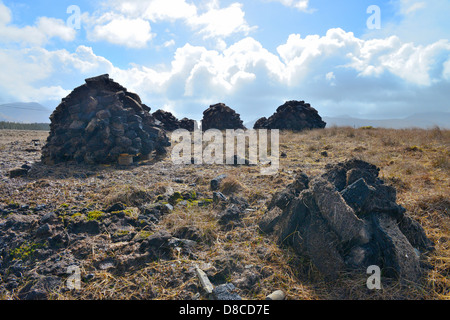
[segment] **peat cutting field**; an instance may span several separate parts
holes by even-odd
[[[166,155],[139,162],[129,166],[111,165],[88,165],[71,162],[48,165],[41,162],[41,150],[48,136],[47,131],[28,131],[0,130],[0,299],[158,299],[162,300],[209,299],[198,278],[198,269],[203,270],[213,285],[233,284],[233,293],[246,300],[263,299],[276,290],[283,290],[288,300],[361,299],[450,299],[450,131],[437,128],[428,130],[414,129],[342,128],[332,127],[300,132],[280,131],[280,166],[276,175],[262,175],[259,165],[176,165],[172,163],[170,146]],[[407,281],[381,275],[381,289],[368,290],[366,270],[342,272],[334,279],[325,277],[307,255],[299,255],[290,247],[279,243],[273,235],[262,232],[259,224],[274,194],[285,189],[301,171],[311,178],[323,174],[328,164],[336,164],[351,159],[363,160],[379,168],[379,178],[397,191],[396,202],[406,209],[406,214],[421,225],[435,248],[427,253],[419,253],[424,272],[418,281]],[[211,181],[222,174],[227,176],[212,191]],[[72,281],[75,274],[81,282]],[[218,191],[224,199],[217,199]]]

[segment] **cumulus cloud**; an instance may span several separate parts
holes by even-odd
[[[109,20],[107,23],[100,25],[96,25],[88,34],[88,39],[92,41],[106,41],[113,44],[125,46],[131,48],[144,48],[152,38],[151,27],[149,22],[139,18],[134,19],[130,19],[119,16],[109,16]]]
[[[110,0],[106,5],[112,9],[115,9],[119,12],[125,15],[137,18],[138,17],[150,20],[154,22],[161,21],[173,21],[181,19],[188,19],[197,15],[197,7],[193,4],[189,3],[184,0]]]
[[[308,11],[311,12],[311,10],[309,7],[309,0],[270,0],[273,1],[279,2],[283,5],[289,7],[295,8],[301,11],[308,12]]]
[[[199,33],[203,35],[205,38],[222,37],[227,37],[235,33],[242,33],[246,35],[253,29],[247,23],[245,19],[245,14],[240,3],[234,3],[225,8],[211,8],[206,12],[200,15],[193,17],[186,22],[195,29],[200,29]]]
[[[205,6],[199,8],[195,4],[182,0],[108,0],[102,10],[91,15],[85,14],[84,19],[87,26],[88,38],[93,41],[106,41],[114,44],[137,48],[144,47],[155,35],[151,33],[151,24],[166,22],[180,21],[205,39],[215,39],[218,47],[223,47],[224,41],[223,39],[235,34],[247,35],[257,27],[250,27],[245,19],[245,14],[240,3],[233,3],[226,7],[221,8],[218,1],[211,1]]]
[[[87,77],[107,73],[130,90],[139,94],[144,101],[154,109],[164,108],[173,111],[179,116],[188,116],[199,119],[204,108],[213,103],[224,102],[237,110],[246,121],[261,116],[270,116],[278,105],[289,99],[307,100],[324,115],[350,113],[375,114],[399,112],[405,114],[420,111],[428,99],[433,100],[433,108],[439,109],[448,101],[446,92],[450,79],[450,44],[448,40],[437,40],[426,44],[408,41],[399,36],[369,37],[358,37],[339,28],[331,29],[323,36],[292,34],[272,52],[266,49],[262,43],[249,35],[253,29],[246,21],[242,5],[234,3],[222,8],[217,1],[208,2],[208,6],[201,7],[182,0],[163,1],[157,0],[110,0],[105,11],[83,16],[86,24],[88,39],[102,41],[133,48],[143,48],[154,38],[151,24],[163,21],[179,21],[205,39],[217,45],[212,48],[187,43],[175,49],[172,60],[164,66],[131,65],[127,68],[120,68],[88,46],[78,46],[74,51],[39,48],[0,49],[0,63],[4,68],[0,77],[0,92],[8,92],[15,100],[58,101]],[[15,32],[16,41],[34,41],[40,44],[53,37],[68,40],[72,39],[72,33],[67,31],[61,20],[40,17],[33,26],[18,28],[11,25],[11,13],[6,6],[0,6],[0,33]],[[418,15],[432,4],[424,7],[418,1],[405,4],[404,15]],[[233,44],[231,36],[237,34],[245,36]],[[161,47],[173,47],[175,40],[167,40]],[[283,1],[289,6],[301,5],[299,1]],[[10,33],[1,41],[8,41]]]
[[[408,15],[418,10],[422,9],[426,7],[426,2],[414,0],[400,0],[399,6],[400,4],[400,13],[406,15]]]
[[[447,0],[435,0],[431,1],[415,0],[397,0],[391,2],[394,8],[398,13],[393,21],[385,20],[381,11],[383,21],[381,30],[373,30],[367,33],[363,38],[383,38],[395,35],[405,42],[413,42],[416,44],[428,45],[442,39],[449,39],[450,21],[448,18],[448,12],[450,12],[450,2]]]
[[[40,46],[45,44],[52,38],[59,38],[65,41],[72,41],[76,35],[76,31],[72,28],[68,27],[63,20],[53,18],[43,17],[38,18],[34,26],[19,27],[12,25],[12,14],[10,9],[1,2],[0,3],[0,42],[7,43],[23,43],[21,44]]]
[[[276,106],[283,103],[282,99],[308,99],[322,111],[331,114],[357,108],[360,113],[378,114],[384,112],[391,113],[395,111],[412,113],[421,109],[424,101],[418,98],[419,92],[423,97],[440,96],[445,97],[444,88],[450,75],[449,42],[444,40],[425,46],[404,43],[396,37],[374,40],[363,40],[341,29],[332,29],[324,36],[308,36],[303,38],[299,35],[291,35],[286,42],[278,47],[278,55],[270,52],[259,42],[251,37],[247,37],[231,45],[224,50],[209,50],[201,46],[186,45],[176,50],[172,64],[163,72],[150,68],[140,68],[132,82],[137,83],[139,77],[147,80],[136,86],[136,90],[151,100],[176,106],[178,112],[186,116],[193,104],[199,109],[215,102],[223,101],[235,107],[248,119],[262,114],[270,115]],[[442,108],[443,99],[432,107]],[[132,73],[122,69],[123,75]]]

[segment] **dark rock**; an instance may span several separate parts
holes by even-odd
[[[253,129],[274,129],[300,131],[306,129],[325,128],[326,124],[319,115],[316,109],[312,108],[309,104],[302,101],[287,101],[285,104],[277,108],[276,112],[270,117],[268,119],[264,117],[256,121]]]
[[[113,212],[122,211],[126,209],[126,206],[122,203],[116,203],[112,205],[106,209],[106,212],[109,213]]]
[[[197,243],[195,241],[188,239],[181,239],[173,237],[168,242],[168,246],[175,249],[179,249],[180,251],[189,255],[193,255],[193,250],[195,247]]]
[[[227,201],[227,197],[220,192],[213,192],[213,202]]]
[[[39,237],[47,237],[51,235],[52,233],[52,229],[50,225],[46,223],[47,224],[45,224],[41,226],[37,229],[36,234]]]
[[[33,284],[29,284],[20,290],[19,294],[19,298],[25,300],[47,300],[50,292],[57,290],[57,288],[61,286],[62,282],[60,278],[52,276],[42,276]]]
[[[28,174],[29,169],[24,168],[20,167],[19,168],[15,168],[10,170],[8,173],[9,178],[15,178],[25,176]]]
[[[155,203],[157,204],[152,204],[144,205],[140,207],[140,211],[142,216],[154,223],[158,223],[162,216],[169,213],[173,210],[173,206],[169,204]]]
[[[206,110],[203,113],[202,126],[202,130],[205,131],[209,129],[216,129],[220,130],[233,129],[246,129],[239,115],[234,110],[222,103],[217,103],[219,104],[212,105]]]
[[[37,218],[30,215],[25,215],[14,213],[13,213],[8,216],[7,215],[6,221],[3,226],[4,226],[5,230],[8,229],[15,231],[21,231],[19,232],[28,231],[33,228],[37,225]]]
[[[47,205],[37,205],[32,209],[34,212],[38,212],[43,210],[46,209]]]
[[[240,220],[241,218],[241,209],[237,206],[235,205],[231,205],[224,211],[219,214],[219,224],[224,225],[228,224],[232,221],[236,222]]]
[[[200,241],[202,237],[201,230],[194,226],[185,226],[180,228],[175,231],[174,236],[178,238],[191,240],[196,242]]]
[[[170,254],[170,249],[169,242],[172,238],[172,235],[166,231],[162,230],[164,231],[159,231],[151,235],[140,244],[139,250],[141,253],[148,252],[152,258],[157,259],[166,256]]]
[[[225,174],[221,174],[223,175],[220,175],[210,181],[210,186],[212,191],[215,191],[219,189],[220,185],[220,183],[228,176]]]
[[[94,220],[89,220],[87,221],[83,219],[81,219],[69,225],[69,229],[71,232],[76,234],[81,233],[86,233],[92,235],[99,234],[100,232],[100,224],[98,221]]]
[[[32,167],[30,164],[26,163],[22,165],[21,168],[28,170],[30,170]]]
[[[236,289],[234,285],[230,283],[226,283],[228,284],[223,284],[218,286],[214,288],[212,293],[215,300],[242,300],[242,298],[236,293]]]

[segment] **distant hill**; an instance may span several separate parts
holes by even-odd
[[[327,127],[336,126],[347,126],[359,128],[359,127],[368,126],[384,128],[402,129],[407,128],[419,128],[428,129],[437,126],[444,129],[450,129],[450,112],[431,112],[429,113],[424,113],[416,114],[400,119],[392,119],[376,120],[355,118],[347,116],[337,117],[323,117],[323,121],[327,122]]]
[[[0,130],[38,130],[49,131],[50,129],[50,124],[48,123],[24,123],[10,122],[0,121]]]
[[[23,123],[50,123],[49,117],[53,111],[48,108],[38,103],[32,102],[31,103],[15,102],[16,103],[0,104],[0,121],[14,122]]]

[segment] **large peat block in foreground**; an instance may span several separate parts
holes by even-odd
[[[396,190],[378,177],[379,168],[364,161],[354,159],[326,167],[327,171],[320,176],[311,179],[304,173],[297,175],[294,181],[283,190],[275,194],[267,206],[267,210],[259,224],[262,231],[274,235],[279,244],[291,246],[297,254],[307,256],[323,274],[331,278],[337,278],[341,272],[352,270],[365,270],[368,266],[376,265],[383,269],[385,276],[396,277],[410,281],[418,281],[422,273],[421,258],[429,251],[433,249],[433,243],[428,239],[424,230],[419,223],[406,214],[406,210],[396,203]]]

